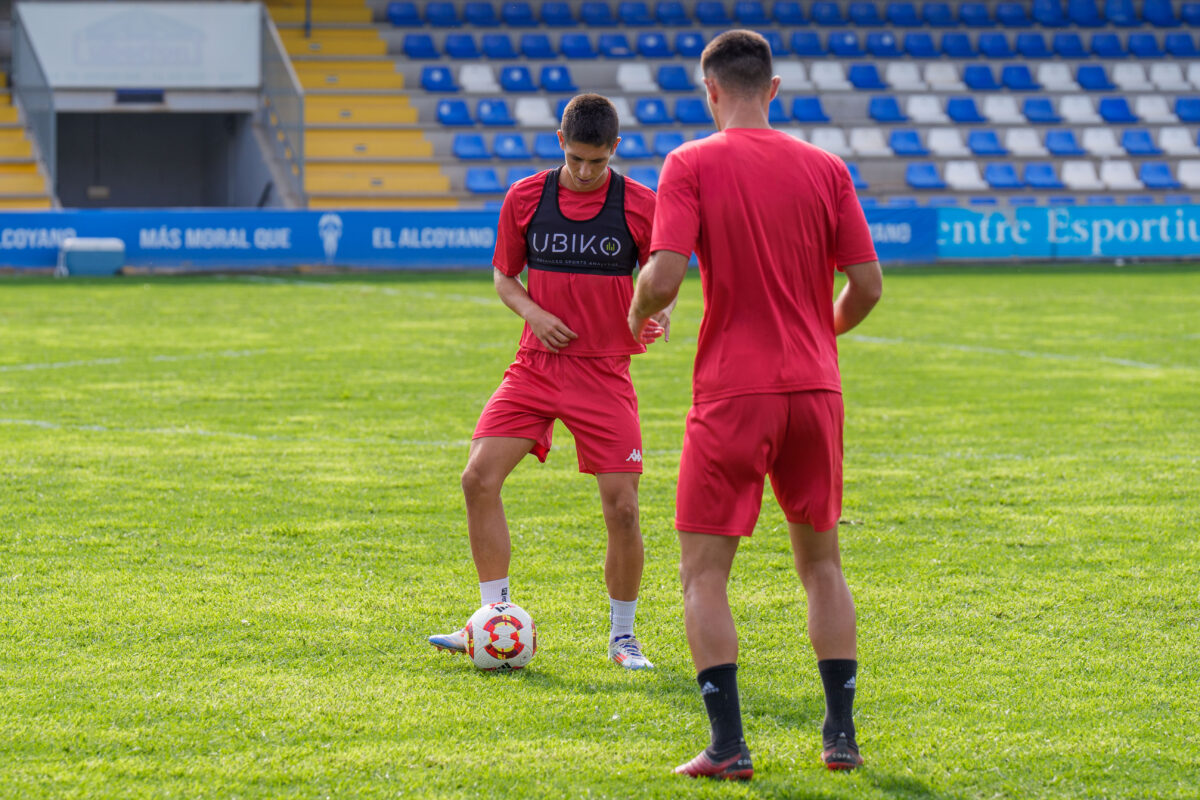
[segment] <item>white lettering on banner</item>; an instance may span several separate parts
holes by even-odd
[[[182,245],[182,230],[178,228],[169,228],[165,225],[158,228],[145,228],[139,229],[139,247],[144,250],[163,249],[179,249]]]
[[[185,247],[189,249],[251,249],[245,228],[187,228],[185,232]]]
[[[291,228],[256,228],[253,235],[254,247],[260,250],[285,249],[291,249]]]
[[[869,225],[870,235],[875,243],[889,243],[906,244],[912,242],[912,228],[910,223],[875,223]]]
[[[392,231],[385,228],[373,229],[372,238],[373,245],[378,249],[394,248],[409,249],[487,248],[492,248],[495,244],[495,230],[489,227],[459,228],[434,227],[416,228],[399,228],[393,241]]]
[[[377,250],[380,249],[394,249],[396,246],[392,239],[391,233],[391,229],[377,227],[372,229],[372,248]]]
[[[61,246],[61,242],[66,239],[76,237],[76,231],[72,228],[4,228],[0,233],[0,249],[20,250],[35,249],[47,249],[58,250]]]
[[[1175,209],[1173,219],[1165,214],[1156,218],[1132,219],[1125,218],[1119,219],[1103,218],[1070,220],[1071,212],[1066,209],[1055,209],[1050,212],[1049,241],[1055,244],[1086,244],[1091,255],[1103,255],[1107,244],[1114,242],[1122,244],[1200,244],[1200,218],[1186,215],[1184,208]]]

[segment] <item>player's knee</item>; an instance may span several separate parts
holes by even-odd
[[[468,501],[477,498],[499,494],[503,481],[474,464],[468,464],[461,475],[461,484],[463,492]]]
[[[803,584],[809,585],[833,582],[840,582],[844,580],[841,565],[839,558],[803,558],[797,557],[795,563],[796,570]]]
[[[610,529],[632,535],[640,532],[639,521],[639,509],[636,496],[621,496],[617,498],[604,503],[604,513]]]

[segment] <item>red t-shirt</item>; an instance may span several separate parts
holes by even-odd
[[[530,269],[527,278],[527,290],[534,302],[563,321],[579,337],[558,352],[564,355],[593,357],[642,353],[646,348],[635,339],[628,328],[627,317],[633,290],[632,277],[571,273]],[[546,175],[544,171],[515,183],[507,193],[501,209],[493,263],[504,275],[517,276],[525,269],[527,261],[526,233],[542,196]],[[638,264],[647,263],[655,205],[655,193],[650,189],[625,177],[625,219],[638,249]],[[574,220],[588,220],[598,215],[604,205],[612,170],[602,186],[589,192],[572,191],[560,183],[558,187],[559,208],[564,217]],[[547,352],[526,323],[519,347]]]
[[[769,129],[730,129],[679,147],[668,156],[661,173],[651,249],[698,255],[705,304],[693,376],[693,399],[696,403],[740,395],[817,390],[841,391],[833,318],[833,285],[835,268],[877,260],[873,243],[848,170],[839,158],[781,132]]]

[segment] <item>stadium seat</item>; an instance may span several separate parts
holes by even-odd
[[[1030,128],[1020,127],[1006,129],[1004,137],[1004,146],[1012,155],[1023,158],[1030,157],[1043,157],[1049,154],[1036,132]]]
[[[595,59],[599,56],[592,45],[590,38],[585,34],[572,34],[563,34],[560,40],[560,47],[563,55],[570,59]]]
[[[767,12],[763,4],[757,0],[738,0],[734,5],[734,19],[742,26],[764,26],[769,24]]]
[[[890,32],[872,32],[867,35],[867,51],[872,55],[879,58],[896,58],[902,55],[898,42],[894,34]]]
[[[598,52],[606,58],[631,58],[634,54],[625,33],[606,33],[598,35]]]
[[[1182,92],[1191,90],[1191,84],[1187,81],[1179,64],[1173,63],[1159,63],[1151,64],[1148,72],[1150,81],[1159,91],[1174,92]]]
[[[537,23],[530,3],[518,1],[519,2],[506,2],[501,5],[501,18],[504,24],[510,27],[535,27]]]
[[[1044,162],[1029,162],[1024,165],[1023,176],[1024,183],[1034,189],[1062,189],[1066,187],[1058,176],[1052,163]]]
[[[1176,58],[1193,58],[1200,57],[1200,51],[1197,47],[1191,33],[1184,33],[1171,33],[1166,35],[1165,40],[1165,48],[1167,53]]]
[[[506,33],[495,33],[491,34],[484,34],[481,38],[481,47],[484,57],[495,60],[505,60],[517,58],[517,52],[513,45],[511,38]]]
[[[915,32],[905,34],[903,49],[905,53],[914,58],[936,58],[941,54],[936,47],[932,37],[929,33]]]
[[[857,35],[849,31],[839,31],[829,33],[827,40],[828,51],[836,56],[843,58],[851,58],[864,56],[866,52],[862,49]]]
[[[638,53],[645,58],[669,58],[672,54],[668,42],[665,36],[657,32],[647,32],[638,35],[636,45]]]
[[[790,40],[791,51],[798,57],[813,57],[825,55],[826,50],[817,33],[810,31],[794,31]]]
[[[936,164],[929,162],[915,162],[907,165],[906,172],[906,181],[909,186],[916,189],[946,189],[946,183],[938,173]]]
[[[984,97],[981,112],[992,123],[1001,125],[1010,124],[1023,126],[1027,121],[1017,106],[1016,98],[1009,94],[991,94]]]
[[[823,91],[843,91],[852,89],[851,85],[847,79],[841,62],[836,60],[828,60],[813,63],[810,70],[811,80],[816,88]]]
[[[831,127],[822,127],[814,129],[810,138],[810,143],[821,149],[842,157],[849,156],[852,152],[841,128]]]
[[[1085,95],[1064,95],[1060,101],[1059,111],[1065,122],[1070,123],[1097,123],[1102,122],[1089,97]]]
[[[924,78],[931,89],[944,92],[949,91],[960,91],[966,89],[954,64],[942,62],[934,62],[926,65],[924,72]]]
[[[526,66],[520,65],[503,67],[500,74],[500,84],[506,92],[529,92],[536,91],[531,74]]]
[[[556,160],[562,158],[562,151],[555,132],[547,131],[543,131],[535,134],[534,145],[534,153],[536,157],[543,159]]]
[[[889,88],[887,83],[882,80],[874,64],[870,63],[856,63],[849,66],[848,79],[855,89],[866,90],[884,89]]]
[[[1103,19],[1096,4],[1095,0],[1068,0],[1067,12],[1070,21],[1081,27],[1100,27],[1103,23]]]
[[[1008,28],[1022,28],[1031,26],[1032,22],[1023,4],[1016,2],[1001,2],[996,5],[995,11],[996,23]]]
[[[1150,33],[1131,33],[1127,42],[1130,55],[1142,59],[1152,59],[1161,58],[1165,55],[1158,43],[1157,37]]]
[[[1146,72],[1140,63],[1120,63],[1113,66],[1112,80],[1115,85],[1124,91],[1137,92],[1152,91],[1154,87],[1147,79]]]
[[[682,145],[684,141],[682,133],[674,131],[664,131],[656,134],[654,141],[654,154],[660,157],[664,157],[676,148]]]
[[[1009,42],[1007,35],[1001,32],[988,32],[978,35],[978,50],[984,57],[992,59],[1003,59],[1012,58],[1015,54]]]
[[[1118,142],[1112,128],[1102,127],[1084,129],[1082,133],[1082,145],[1089,154],[1099,157],[1112,157],[1126,155]]]
[[[848,163],[846,165],[854,186],[856,190],[864,190],[869,188],[869,184],[862,176],[856,164]]]
[[[981,191],[986,190],[988,186],[981,176],[977,161],[956,161],[947,162],[945,169],[946,182],[950,187],[960,191]]]
[[[443,93],[456,92],[460,89],[455,83],[450,69],[440,66],[427,66],[422,68],[421,79],[421,85],[426,91]]]
[[[412,2],[389,2],[386,8],[386,14],[389,21],[393,26],[402,27],[420,27],[423,23],[420,17],[416,3]]]
[[[1135,97],[1133,112],[1141,121],[1152,124],[1175,123],[1179,121],[1168,105],[1166,98],[1157,94],[1144,94]]]
[[[851,24],[862,27],[872,27],[884,25],[884,19],[880,16],[878,8],[874,2],[850,2],[848,10],[848,17]]]
[[[528,166],[512,166],[507,169],[504,182],[506,187],[510,188],[519,181],[537,174],[538,170]]]
[[[924,2],[922,9],[922,17],[925,24],[934,27],[951,27],[957,24],[956,20],[949,3],[943,2]]]
[[[907,99],[905,108],[907,116],[913,121],[919,123],[946,123],[950,120],[943,110],[940,100],[934,95],[912,95]]]
[[[655,18],[658,23],[669,26],[676,26],[689,25],[692,21],[683,3],[676,0],[669,0],[656,3],[655,10]]]
[[[696,87],[692,83],[685,67],[675,64],[659,66],[657,74],[657,84],[664,91],[694,91]]]
[[[1099,169],[1099,177],[1108,189],[1122,191],[1139,191],[1145,188],[1135,173],[1133,166],[1130,162],[1121,160],[1111,160],[1102,162]]]
[[[532,156],[522,135],[514,133],[496,134],[493,140],[493,153],[498,158],[510,160],[529,160]]]
[[[887,63],[885,70],[885,82],[896,90],[905,91],[921,91],[929,88],[921,77],[917,66],[909,61]]]
[[[850,130],[848,140],[852,150],[857,156],[874,157],[890,157],[893,153],[884,139],[882,130],[877,127],[857,127]]]
[[[812,22],[818,25],[829,26],[845,25],[846,21],[837,2],[813,2],[810,9]]]
[[[1031,17],[1039,24],[1045,27],[1062,27],[1068,24],[1068,20],[1062,6],[1061,0],[1033,0]]]
[[[699,33],[692,31],[684,31],[676,34],[674,41],[676,51],[679,56],[684,57],[691,57],[698,58],[702,53],[706,43],[704,37]]]
[[[808,77],[803,63],[792,58],[774,63],[775,71],[781,78],[781,90],[792,91],[798,89],[812,89],[812,84]]]
[[[626,159],[647,158],[652,156],[653,154],[648,147],[644,138],[640,132],[629,132],[622,136],[618,148],[617,153],[620,158]]]
[[[548,36],[544,34],[522,34],[520,41],[520,51],[524,57],[537,60],[552,60],[556,58],[557,54],[552,45]]]
[[[897,156],[909,157],[929,155],[929,151],[921,141],[919,131],[912,129],[893,129],[889,135],[888,144],[892,152]]]
[[[1063,58],[1078,59],[1088,57],[1088,53],[1079,34],[1072,32],[1068,33],[1055,33],[1052,42],[1052,49],[1055,54]]]
[[[1022,110],[1027,120],[1032,124],[1044,125],[1061,123],[1062,119],[1055,110],[1052,101],[1045,97],[1025,98]]]
[[[617,21],[613,15],[612,10],[607,2],[583,2],[580,7],[580,23],[588,27],[608,27],[616,25]]]
[[[432,37],[427,34],[405,34],[403,41],[403,52],[410,59],[416,60],[421,59],[437,59],[441,56],[434,44]]]
[[[927,135],[927,146],[932,153],[940,157],[959,157],[972,155],[964,142],[960,129],[951,127],[931,128]]]
[[[986,4],[981,2],[960,2],[958,8],[959,23],[971,27],[992,27],[993,23]]]
[[[472,125],[473,121],[465,102],[454,99],[443,99],[437,103],[437,114],[438,120],[441,124],[455,126]]]
[[[713,120],[709,112],[705,101],[696,97],[683,97],[676,100],[675,118],[678,122],[688,125],[711,125]]]
[[[453,2],[427,2],[425,6],[426,22],[433,27],[458,27],[462,25]]]
[[[1073,129],[1051,129],[1046,132],[1045,143],[1048,150],[1051,154],[1058,156],[1081,156],[1086,155],[1086,151],[1078,144]]]
[[[495,12],[495,8],[491,2],[466,2],[463,8],[463,21],[470,26],[486,28],[493,28],[500,26],[500,21]]]
[[[1098,177],[1093,163],[1089,161],[1071,160],[1063,162],[1061,169],[1061,180],[1067,188],[1074,191],[1089,191],[1103,190],[1105,186]]]
[[[647,3],[638,0],[633,2],[622,2],[618,3],[617,17],[621,24],[636,27],[649,26],[655,24]]]
[[[771,49],[772,57],[777,58],[788,55],[789,53],[781,33],[777,30],[771,29],[765,29],[759,32],[767,41]]]
[[[1076,75],[1076,79],[1080,87],[1088,91],[1110,91],[1116,88],[1109,80],[1107,73],[1103,65],[1097,64],[1086,64],[1080,66]]]
[[[629,170],[628,177],[636,182],[645,186],[653,191],[657,191],[659,175],[658,171],[655,167],[649,166],[636,166]]]
[[[1043,88],[1034,79],[1026,65],[1022,64],[1013,64],[1003,66],[1001,73],[1001,83],[1008,89],[1014,91],[1035,91]]]
[[[1105,5],[1104,16],[1108,24],[1120,27],[1133,27],[1141,24],[1141,19],[1136,12],[1132,0],[1106,0]]]
[[[794,0],[778,0],[772,4],[772,16],[777,24],[787,26],[805,25],[808,21],[801,3]]]
[[[959,32],[952,32],[941,35],[941,51],[946,57],[957,59],[969,59],[977,57],[977,53],[968,34]]]
[[[521,126],[543,128],[548,127],[557,128],[561,120],[561,115],[558,119],[553,116],[548,100],[544,97],[536,96],[530,96],[516,98],[514,105],[513,115]]]
[[[578,23],[568,2],[543,2],[540,11],[542,22],[549,27],[575,27]]]
[[[1101,99],[1098,106],[1099,113],[1106,122],[1113,123],[1133,123],[1139,121],[1137,116],[1131,111],[1125,97],[1107,97]]]
[[[457,158],[466,160],[487,159],[491,158],[482,135],[473,133],[463,133],[454,135],[452,149],[453,155]]]
[[[1148,129],[1126,129],[1122,134],[1121,145],[1127,155],[1134,156],[1155,156],[1162,155],[1162,151],[1154,142]]]
[[[482,99],[477,106],[477,119],[482,124],[492,126],[511,126],[516,124],[510,113],[507,102],[502,99]]]
[[[656,94],[659,88],[648,65],[641,63],[624,63],[618,66],[616,77],[617,84],[623,91],[631,93],[639,93]]]
[[[1200,189],[1200,160],[1189,159],[1180,161],[1178,165],[1178,179],[1187,189]]]
[[[1200,63],[1193,63],[1188,65],[1187,70],[1187,79],[1195,88],[1200,88]]]
[[[1145,0],[1143,11],[1143,17],[1146,22],[1157,27],[1177,27],[1180,22],[1174,11],[1172,0]]]
[[[1169,155],[1178,156],[1195,155],[1200,154],[1200,147],[1188,129],[1180,126],[1172,126],[1159,129],[1158,143],[1160,148]]]
[[[1097,33],[1092,35],[1091,50],[1094,55],[1103,58],[1124,58],[1127,54],[1119,36],[1114,33]]]
[[[543,90],[557,93],[566,92],[576,92],[578,89],[572,78],[569,68],[564,65],[547,65],[542,67],[540,74],[540,85]]]
[[[1035,32],[1018,33],[1016,40],[1016,49],[1018,54],[1026,58],[1039,59],[1050,58],[1052,54],[1043,35]]]
[[[917,27],[921,25],[921,20],[917,12],[915,2],[888,2],[885,11],[885,20],[894,27]]]
[[[504,192],[505,188],[498,179],[494,169],[487,167],[475,167],[467,169],[464,183],[466,190],[475,194],[491,194]]]
[[[1018,175],[1015,166],[1008,162],[994,162],[986,165],[984,169],[984,179],[991,188],[1005,190],[1024,188],[1025,184]]]
[[[731,25],[733,21],[727,13],[724,2],[715,2],[708,0],[702,0],[695,5],[695,15],[698,22],[703,25],[710,26],[726,26]]]
[[[979,112],[973,98],[969,97],[950,97],[947,102],[947,115],[956,123],[975,123],[988,121]]]
[[[1175,113],[1179,119],[1184,122],[1195,123],[1200,123],[1200,97],[1178,97],[1175,102]]]
[[[1001,143],[995,130],[986,129],[970,131],[967,138],[967,144],[972,153],[978,156],[990,156],[1007,155],[1008,152]]]
[[[459,81],[462,87],[466,92],[484,94],[498,94],[500,90],[490,66],[483,64],[466,64],[461,67],[459,73]]]
[[[673,121],[663,100],[656,97],[651,98],[641,98],[636,101],[635,112],[637,119],[643,124],[649,125],[668,124]]]
[[[816,96],[798,96],[793,99],[791,111],[793,118],[799,122],[830,122],[829,118],[821,105],[820,98]]]
[[[900,109],[895,96],[873,96],[868,103],[868,115],[878,122],[887,123],[908,121],[907,117]]]
[[[917,197],[909,196],[893,196],[886,198],[884,205],[888,208],[902,209],[916,208],[920,206],[920,202]]]
[[[775,97],[770,101],[768,109],[768,121],[773,125],[778,125],[792,121],[779,97]]]

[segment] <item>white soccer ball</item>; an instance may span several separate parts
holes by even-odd
[[[537,649],[536,628],[530,615],[517,605],[507,602],[499,602],[483,606],[472,615],[466,625],[467,651],[476,667],[487,671],[520,669],[528,664],[535,654]]]

